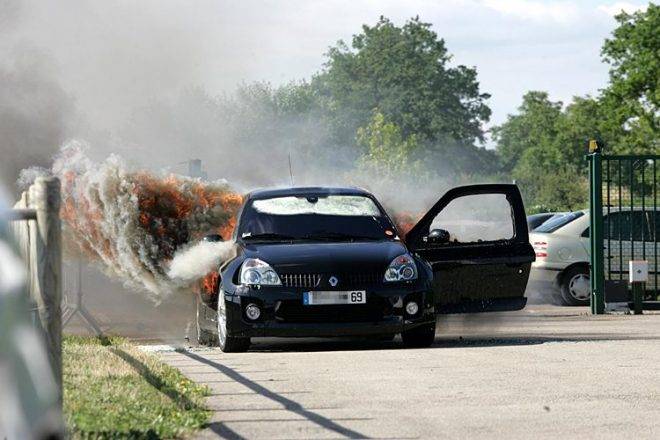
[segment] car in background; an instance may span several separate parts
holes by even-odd
[[[589,210],[581,210],[552,218],[535,229],[529,236],[537,258],[532,265],[532,277],[537,280],[552,283],[558,291],[561,301],[565,305],[588,305],[590,300],[589,247]],[[606,279],[619,280],[628,280],[628,261],[634,257],[641,257],[644,248],[649,253],[658,245],[658,232],[660,228],[660,217],[655,211],[609,207],[604,209],[604,234]],[[657,281],[657,269],[650,265],[649,270],[649,279],[646,290],[655,290]]]
[[[540,226],[545,222],[550,219],[556,216],[561,216],[567,213],[563,213],[552,212],[548,213],[540,213],[534,214],[527,216],[527,221],[528,229],[530,232]]]
[[[230,243],[233,256],[210,274],[212,282],[203,281],[198,285],[196,319],[199,343],[219,346],[225,352],[246,351],[254,337],[312,337],[361,336],[380,339],[392,339],[399,333],[405,347],[426,347],[434,342],[437,313],[470,313],[521,309],[527,304],[524,294],[534,253],[529,241],[523,203],[517,186],[508,184],[462,186],[449,190],[404,237],[374,196],[363,189],[317,187],[269,189],[250,192],[244,199]],[[205,237],[205,241],[219,241],[223,238],[216,234]]]

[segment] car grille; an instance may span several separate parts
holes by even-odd
[[[346,274],[341,274],[337,275],[340,281],[337,287],[341,286],[342,284],[349,287],[359,287],[365,285],[373,285],[380,284],[383,280],[385,270],[377,272],[358,272]]]
[[[279,275],[283,286],[288,287],[314,288],[322,285],[324,289],[334,289],[341,290],[349,288],[358,288],[366,286],[371,286],[380,284],[383,280],[384,270],[382,271],[375,271],[367,272],[361,271],[349,273],[329,273],[323,274],[301,273],[284,273]],[[335,276],[338,280],[337,286],[330,286],[328,281],[331,276]]]
[[[322,275],[318,274],[300,273],[302,274],[280,274],[280,279],[284,287],[301,287],[312,288],[318,286],[320,282]]]
[[[283,300],[276,306],[275,315],[277,321],[290,323],[339,323],[362,322],[376,322],[382,320],[384,316],[392,315],[392,306],[382,298],[376,297],[369,298],[366,304],[336,305],[303,305],[301,300]]]

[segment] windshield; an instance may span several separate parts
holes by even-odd
[[[562,215],[558,215],[548,220],[535,229],[534,228],[534,232],[538,232],[549,233],[553,232],[580,217],[584,215],[584,212],[580,211],[576,211]]]
[[[242,214],[238,234],[244,240],[266,240],[270,241],[285,240],[321,240],[336,241],[361,239],[374,240],[394,239],[394,229],[388,219],[372,199],[366,196],[346,195],[311,195],[302,197],[290,196],[255,200],[246,206]]]

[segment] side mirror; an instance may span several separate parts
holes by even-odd
[[[450,236],[449,232],[443,229],[434,229],[429,232],[428,236],[424,237],[424,241],[428,243],[442,244],[450,242]]]
[[[222,236],[219,234],[210,234],[203,237],[202,241],[207,242],[222,242],[223,240]]]

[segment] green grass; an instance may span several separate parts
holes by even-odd
[[[164,364],[154,355],[143,352],[123,338],[97,338],[65,337],[63,343],[64,412],[68,429],[73,438],[144,438],[149,439],[185,437],[204,426],[209,421],[210,413],[204,406],[204,397],[209,394],[208,388],[197,384],[186,378],[177,370]]]

